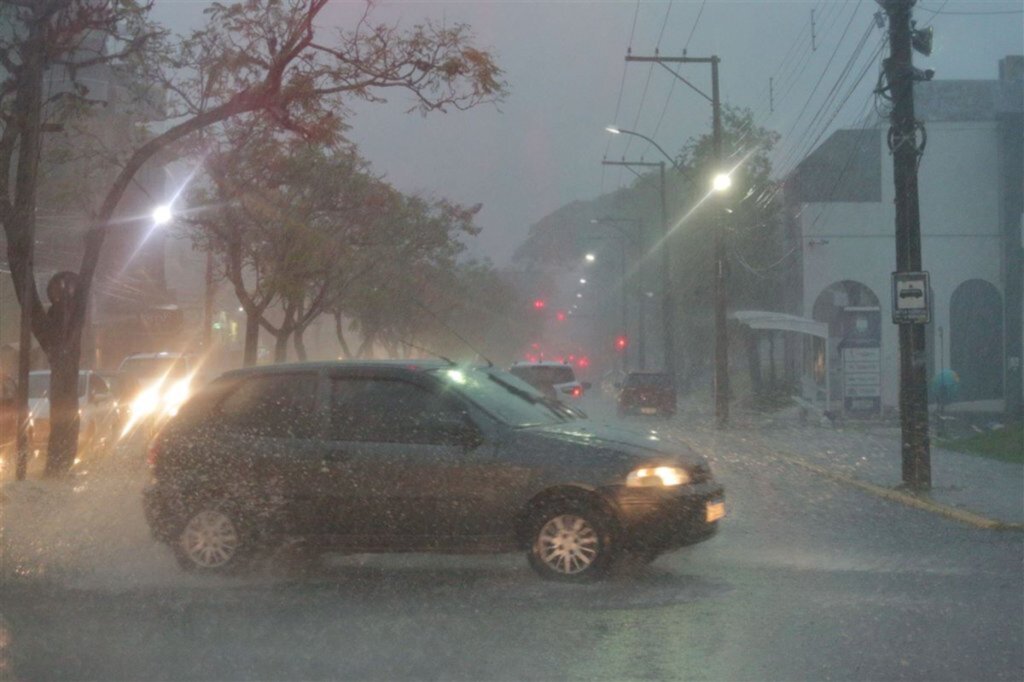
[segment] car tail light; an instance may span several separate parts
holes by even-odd
[[[150,441],[148,449],[147,462],[150,468],[155,468],[158,460],[162,452],[163,443],[161,438],[155,437]]]
[[[571,395],[578,398],[582,396],[583,392],[582,388],[578,386],[574,387],[573,387]]]

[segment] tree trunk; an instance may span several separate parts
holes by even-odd
[[[48,357],[51,370],[49,394],[50,428],[45,475],[50,476],[58,476],[67,474],[76,459],[80,422],[78,413],[79,407],[78,388],[80,347],[79,334],[72,334],[70,339],[63,337],[58,340],[58,346],[52,349]]]
[[[243,366],[246,367],[254,366],[257,362],[258,350],[258,344],[260,321],[260,313],[251,313],[247,311],[246,316],[245,341],[243,360]]]
[[[295,331],[293,338],[293,343],[296,354],[298,360],[303,362],[307,360],[308,356],[304,341],[303,335],[305,330],[304,328],[300,328]]]
[[[287,361],[287,346],[291,333],[283,330],[275,335],[274,363],[283,363]]]
[[[371,333],[366,333],[356,352],[356,358],[366,358],[372,350],[374,339],[374,335]]]
[[[344,334],[342,319],[342,315],[339,313],[334,313],[335,327],[335,333],[343,355],[346,359],[350,359],[353,357]]]

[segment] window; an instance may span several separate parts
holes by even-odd
[[[330,438],[335,440],[412,443],[447,443],[460,423],[466,423],[464,414],[457,406],[438,395],[411,383],[396,380],[353,378],[337,378],[332,383]]]
[[[232,430],[270,438],[313,438],[317,432],[316,401],[317,376],[310,374],[279,374],[253,377],[242,381],[236,390],[221,403],[220,412],[223,423]]]
[[[91,383],[91,395],[106,395],[110,393],[110,389],[107,383],[100,377],[96,375],[92,375],[90,379]]]

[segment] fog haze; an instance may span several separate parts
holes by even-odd
[[[470,251],[505,265],[534,222],[568,202],[589,199],[631,182],[628,170],[601,167],[602,157],[660,159],[658,152],[625,136],[613,139],[602,128],[613,123],[654,137],[670,154],[711,125],[709,104],[662,69],[623,60],[629,47],[634,55],[680,55],[686,46],[690,56],[719,55],[723,102],[753,109],[759,123],[784,134],[777,157],[777,173],[791,169],[810,142],[807,125],[879,9],[875,2],[746,1],[622,2],[381,2],[373,11],[372,20],[409,26],[424,20],[472,25],[479,45],[494,52],[512,91],[504,104],[423,117],[404,113],[412,103],[400,92],[390,92],[388,105],[356,105],[349,135],[377,170],[403,191],[448,198],[466,204],[484,204],[477,223],[484,229]],[[935,69],[937,79],[994,79],[999,58],[1024,51],[1024,34],[1018,2],[928,1],[919,2],[914,17],[936,29],[933,56],[916,58],[918,67]],[[157,0],[153,17],[176,31],[200,24],[205,1]],[[829,128],[850,125],[868,112],[878,58]],[[360,2],[337,2],[323,16],[321,24],[351,27],[364,8]],[[884,38],[884,29],[872,29],[855,71],[859,72]],[[694,64],[682,72],[699,88],[710,90],[707,69]],[[811,50],[811,10],[815,12],[815,49]],[[769,78],[773,79],[774,98],[769,97]]]

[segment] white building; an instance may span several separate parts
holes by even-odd
[[[959,374],[958,400],[979,403],[993,411],[1021,412],[1022,260],[1022,194],[1024,190],[1024,56],[1011,56],[999,62],[999,80],[922,82],[915,86],[916,117],[925,125],[928,141],[918,170],[923,268],[930,273],[931,323],[927,326],[929,377],[946,368]],[[891,274],[895,269],[893,161],[887,146],[887,123],[874,120],[859,129],[839,130],[804,159],[787,181],[787,197],[794,217],[789,236],[800,240],[802,253],[788,310],[828,324],[833,406],[843,401],[847,410],[894,409],[898,403],[899,381],[898,329],[892,321]]]

